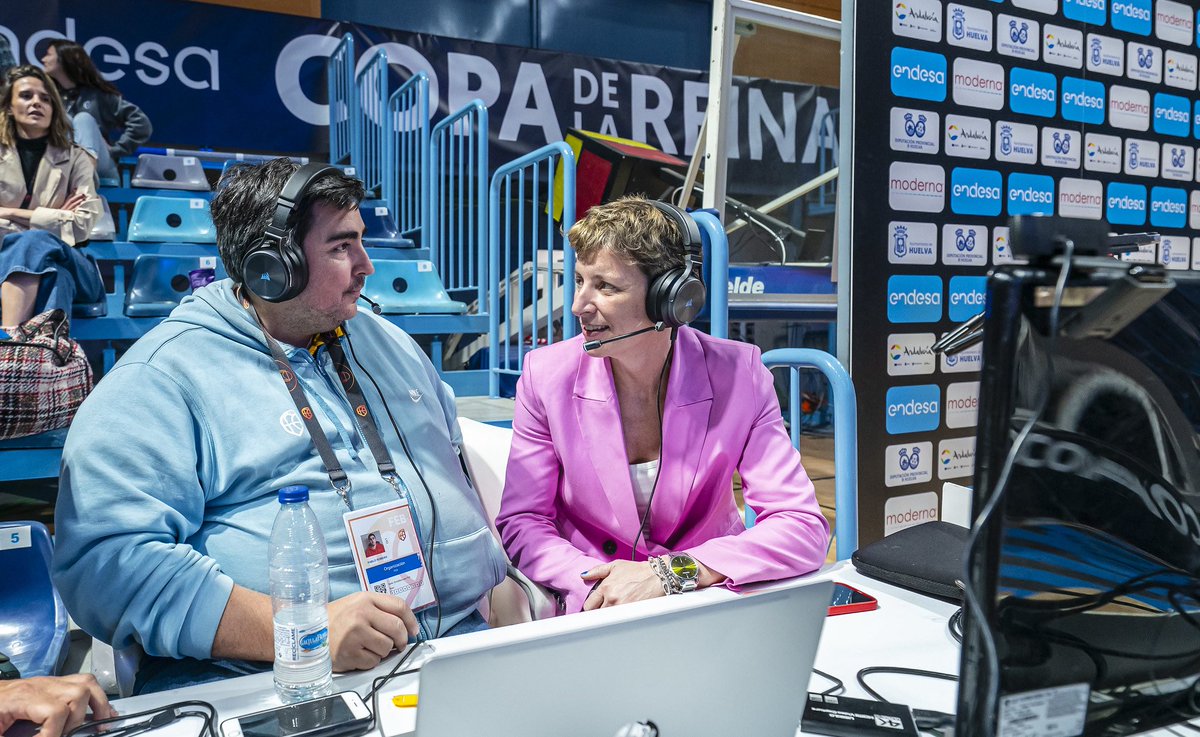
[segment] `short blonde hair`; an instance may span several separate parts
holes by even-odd
[[[592,207],[583,218],[573,225],[566,235],[579,261],[586,264],[593,262],[603,248],[618,257],[638,267],[650,280],[667,270],[682,266],[685,262],[681,235],[678,226],[644,197],[633,195]]]

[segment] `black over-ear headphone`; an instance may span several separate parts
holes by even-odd
[[[314,182],[325,176],[340,172],[338,168],[319,163],[312,163],[302,166],[290,176],[278,196],[274,214],[262,237],[243,258],[241,264],[242,280],[247,289],[265,301],[275,303],[291,300],[300,294],[307,285],[308,273],[302,244],[295,242],[290,220],[296,205]]]
[[[664,271],[652,279],[647,293],[646,304],[647,315],[652,322],[661,322],[668,327],[679,327],[692,321],[704,307],[706,300],[706,289],[702,280],[697,273],[702,266],[702,239],[698,226],[692,217],[673,205],[662,201],[650,200],[652,204],[679,228],[684,252],[684,265]]]

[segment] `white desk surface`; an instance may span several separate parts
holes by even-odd
[[[843,680],[847,696],[869,698],[854,678],[858,670],[870,666],[902,666],[958,674],[959,647],[949,634],[947,623],[956,606],[860,576],[846,560],[790,582],[772,584],[770,588],[828,579],[846,583],[878,598],[879,606],[876,610],[826,618],[814,667]],[[664,598],[596,611],[436,640],[420,648],[404,669],[421,665],[431,654],[457,652],[482,646],[537,638],[692,605],[718,597],[738,596],[724,589],[710,589],[685,596]],[[178,701],[192,699],[208,701],[218,710],[219,721],[277,706],[270,672],[121,700],[113,704],[123,715]],[[870,677],[871,686],[891,701],[951,713],[955,711],[957,684],[933,679],[878,674]],[[375,734],[390,737],[413,734],[416,709],[392,706],[391,695],[417,692],[418,673],[398,677],[383,687],[379,699],[381,715]],[[334,675],[335,691],[354,690],[365,695],[373,678],[387,673],[399,656],[393,655],[372,671]],[[160,737],[194,737],[198,732],[199,720],[189,720],[159,731]],[[814,673],[809,690],[822,691],[832,685]]]

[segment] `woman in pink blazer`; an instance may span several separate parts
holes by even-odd
[[[793,577],[819,568],[827,554],[828,526],[818,507],[812,485],[785,430],[770,372],[762,365],[757,346],[714,338],[685,326],[660,329],[689,321],[703,304],[703,287],[692,275],[692,258],[699,259],[700,237],[693,220],[676,209],[639,198],[626,198],[593,208],[567,234],[577,254],[573,313],[580,321],[583,335],[529,353],[518,383],[513,438],[497,526],[510,559],[527,576],[560,595],[560,612],[574,612],[721,584],[735,589],[752,582]],[[741,475],[744,500],[759,515],[755,527],[746,530],[734,502],[730,481],[735,470]]]

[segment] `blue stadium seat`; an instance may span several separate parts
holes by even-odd
[[[415,243],[410,239],[403,237],[400,233],[387,207],[383,206],[370,206],[366,202],[360,209],[366,230],[364,236],[364,243],[369,246],[376,247],[415,248]]]
[[[154,154],[143,154],[138,157],[138,162],[131,183],[133,187],[198,191],[209,191],[210,187],[199,159],[191,156],[160,155]]]
[[[68,652],[68,621],[66,609],[53,585],[50,574],[52,543],[46,526],[34,521],[0,522],[0,569],[4,570],[3,593],[0,597],[0,650],[6,654],[23,677],[57,675]]]
[[[200,198],[182,198],[176,197],[142,196],[137,201],[130,222],[128,238],[129,242],[210,243],[215,244],[215,229],[212,222],[208,201]]]
[[[101,214],[94,224],[89,234],[89,240],[106,241],[111,241],[115,239],[116,231],[116,226],[111,209],[107,200],[103,195],[99,195],[101,206]]]
[[[431,262],[426,260],[374,260],[375,273],[367,278],[363,294],[380,305],[384,314],[464,314],[467,306],[450,298]]]
[[[152,254],[142,254],[137,257],[133,267],[132,282],[126,294],[124,312],[128,317],[165,317],[192,291],[188,275],[193,270],[204,268],[214,268],[218,278],[224,278],[224,271],[216,256],[183,256]]]

